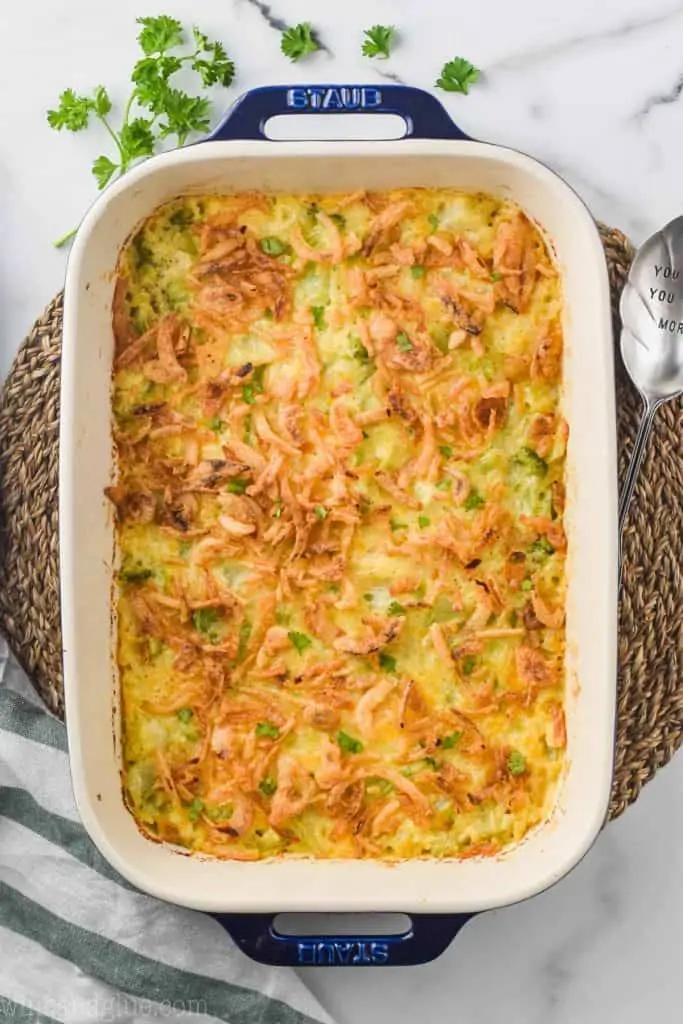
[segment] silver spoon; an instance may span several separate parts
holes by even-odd
[[[620,311],[623,327],[621,335],[621,355],[630,378],[643,399],[643,413],[620,497],[618,518],[620,538],[656,411],[660,405],[683,393],[683,216],[675,219],[645,242],[639,249],[632,264],[620,301]]]

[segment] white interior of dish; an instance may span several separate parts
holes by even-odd
[[[107,190],[88,214],[74,244],[67,275],[63,350],[60,469],[60,515],[64,668],[70,753],[76,800],[86,828],[106,858],[138,887],[164,899],[200,909],[219,911],[404,911],[461,912],[485,909],[523,899],[549,886],[574,866],[590,846],[604,820],[611,783],[616,679],[617,566],[615,416],[609,294],[604,257],[596,227],[577,195],[548,169],[521,154],[479,143],[404,141],[396,142],[318,143],[207,143],[150,160]],[[552,819],[499,858],[462,861],[418,860],[391,865],[370,861],[318,861],[289,859],[249,864],[184,856],[141,835],[122,801],[115,731],[119,723],[113,691],[111,577],[113,522],[103,491],[112,476],[110,406],[112,276],[119,251],[131,230],[157,206],[181,193],[215,191],[336,192],[420,185],[460,188],[511,197],[544,228],[554,248],[565,287],[565,413],[570,424],[567,525],[570,548],[569,562],[567,698],[569,767]]]

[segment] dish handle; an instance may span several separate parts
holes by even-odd
[[[243,94],[228,111],[223,119],[205,141],[252,140],[266,140],[265,128],[268,120],[276,115],[329,114],[394,114],[402,118],[406,127],[404,138],[470,140],[468,136],[454,123],[438,99],[425,90],[403,85],[359,85],[326,84],[321,85],[269,86],[256,88]]]
[[[341,936],[319,935],[287,935],[279,933],[275,926],[276,914],[214,914],[215,918],[245,954],[257,962],[272,966],[365,966],[408,966],[428,963],[442,954],[473,914],[444,915],[434,914],[410,915],[411,925],[405,932],[393,935],[345,935]]]

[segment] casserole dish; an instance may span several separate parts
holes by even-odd
[[[259,89],[241,99],[207,143],[160,156],[142,165],[111,187],[87,214],[73,247],[66,281],[63,353],[60,468],[60,529],[66,710],[74,789],[83,824],[105,857],[133,884],[162,899],[217,914],[248,953],[266,963],[421,963],[439,954],[470,914],[525,899],[554,883],[576,864],[594,840],[604,819],[610,790],[615,706],[617,589],[616,446],[609,289],[603,252],[595,224],[576,194],[552,172],[523,154],[468,140],[431,95],[403,87],[321,86]],[[113,521],[104,493],[113,473],[110,408],[113,343],[111,317],[115,267],[120,249],[133,229],[160,204],[183,193],[244,191],[319,192],[390,189],[414,185],[459,188],[512,198],[548,233],[564,283],[564,414],[570,425],[566,527],[569,540],[566,684],[568,767],[551,819],[499,857],[454,861],[415,860],[402,862],[277,860],[243,863],[184,856],[141,835],[123,803],[120,781],[119,719],[112,685]],[[268,117],[282,113],[399,113],[405,120],[408,138],[379,142],[270,142],[263,133]],[[413,928],[398,937],[289,940],[272,929],[274,911],[401,912],[413,915]]]

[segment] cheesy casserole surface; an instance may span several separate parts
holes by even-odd
[[[564,476],[567,427],[559,409],[562,363],[561,284],[540,232],[512,202],[452,190],[404,189],[391,192],[307,196],[252,194],[183,197],[157,210],[122,251],[114,303],[115,356],[113,402],[118,479],[108,491],[117,517],[117,654],[122,700],[125,798],[142,831],[190,850],[244,861],[273,856],[404,858],[492,856],[551,813],[566,746],[564,710],[565,590]]]

